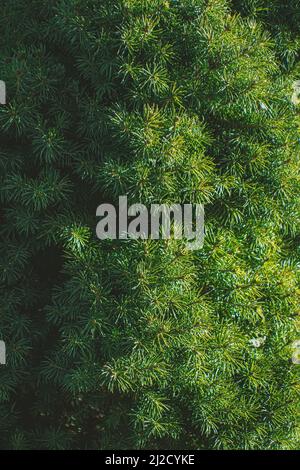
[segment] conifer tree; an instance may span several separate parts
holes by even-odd
[[[292,343],[299,338],[299,107],[291,101],[294,82],[300,79],[300,8],[297,0],[284,5],[278,0],[61,0],[15,0],[1,5],[0,78],[7,86],[7,104],[0,106],[1,249],[1,281],[0,337],[7,346],[7,366],[0,365],[0,447],[4,449],[133,449],[137,448],[236,449],[294,449],[299,447],[299,398],[297,394],[299,366],[292,361]],[[97,240],[95,232],[97,206],[103,202],[117,203],[120,195],[127,195],[130,203],[200,203],[205,205],[205,243],[201,250],[189,251],[181,240]]]

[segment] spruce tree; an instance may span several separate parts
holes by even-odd
[[[160,449],[295,449],[299,444],[299,398],[297,394],[299,366],[292,361],[293,342],[299,338],[299,130],[299,108],[291,99],[294,82],[300,79],[300,8],[297,0],[284,5],[278,0],[54,0],[15,0],[1,5],[0,78],[7,86],[7,105],[0,105],[1,231],[1,282],[0,337],[7,346],[7,366],[0,365],[0,447],[4,449]],[[95,232],[97,206],[103,202],[117,203],[120,195],[127,195],[130,203],[204,203],[206,238],[202,249],[190,251],[181,240],[97,240]]]

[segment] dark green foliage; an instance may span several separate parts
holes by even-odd
[[[132,448],[290,449],[299,447],[297,376],[300,367],[291,362],[291,344],[297,338],[299,241],[299,110],[291,102],[293,80],[300,79],[299,1],[282,2],[276,1],[177,0],[15,0],[1,5],[1,49],[0,78],[7,83],[7,105],[0,107],[1,229],[1,281],[0,338],[7,342],[8,366],[0,366],[0,447],[17,449]],[[95,238],[96,208],[101,202],[115,202],[126,193],[130,202],[205,203],[206,239],[202,250],[189,252],[181,241],[100,241]],[[257,348],[252,340],[266,337]]]

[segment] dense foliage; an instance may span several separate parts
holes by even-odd
[[[0,78],[7,83],[7,105],[0,105],[1,258],[0,338],[6,341],[8,364],[0,367],[0,447],[16,449],[160,448],[217,449],[290,449],[299,446],[297,379],[299,365],[293,364],[291,345],[298,336],[299,294],[296,269],[299,262],[299,109],[291,101],[293,81],[300,79],[300,1],[238,0],[16,0],[1,3]],[[178,240],[99,241],[95,236],[96,208],[102,202],[117,203],[119,195],[127,194],[130,202],[204,203],[206,234],[203,250],[190,251]]]

